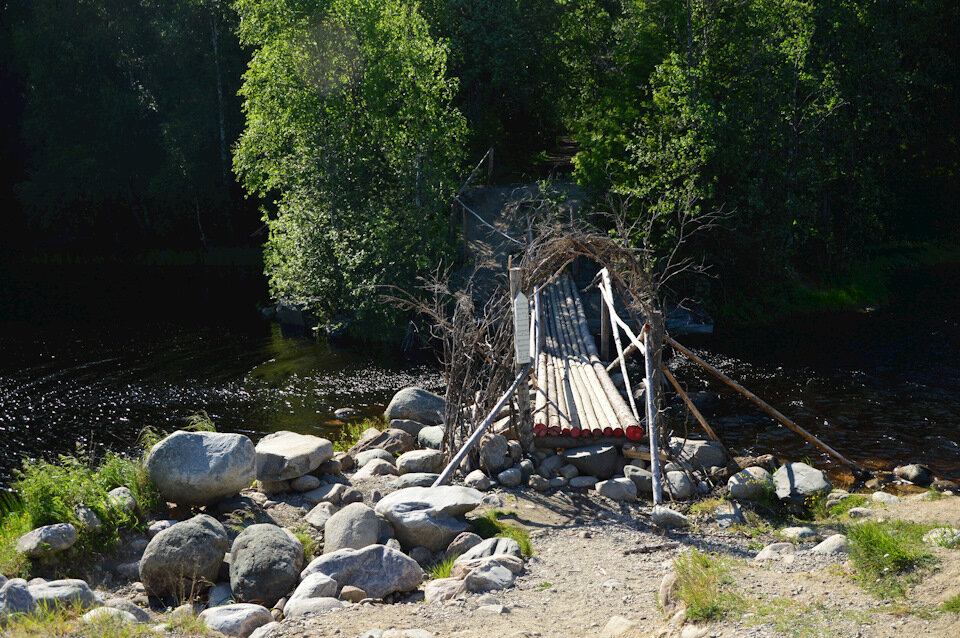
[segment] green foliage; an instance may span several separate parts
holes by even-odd
[[[694,549],[674,559],[674,568],[677,574],[676,589],[677,597],[687,604],[687,618],[695,622],[721,619],[729,613],[743,604],[744,598],[730,588],[729,568],[719,556],[703,553]]]
[[[960,614],[960,594],[957,594],[943,602],[940,608],[946,612],[956,613]]]
[[[514,512],[506,512],[498,510],[492,510],[471,521],[471,530],[483,538],[502,537],[514,539],[519,545],[523,556],[532,556],[533,548],[529,533],[524,529],[499,520],[500,516],[513,516]]]
[[[138,460],[129,458],[110,451],[105,456],[94,474],[94,480],[108,491],[118,487],[124,486],[130,489],[141,512],[153,512],[158,511],[164,506],[165,502],[143,464]]]
[[[209,415],[204,411],[200,411],[186,418],[187,425],[184,428],[184,430],[199,432],[216,432],[216,427]]]
[[[449,578],[451,575],[453,565],[457,557],[452,555],[451,557],[445,558],[430,566],[427,571],[431,579]]]
[[[340,429],[340,435],[334,442],[334,449],[337,451],[346,451],[352,447],[362,436],[363,432],[371,428],[382,430],[387,426],[386,422],[380,419],[366,418],[358,422],[354,421],[345,423]]]
[[[312,535],[306,525],[299,525],[291,530],[300,542],[303,548],[304,566],[317,556],[322,549],[322,542]]]
[[[265,251],[265,269],[274,297],[305,303],[324,320],[345,314],[378,326],[396,326],[397,311],[385,308],[377,298],[382,286],[393,285],[409,288],[451,254],[448,238],[449,200],[458,179],[465,121],[451,103],[457,83],[446,75],[447,48],[431,36],[417,6],[400,0],[334,0],[310,5],[289,0],[237,0],[241,40],[254,51],[242,88],[246,126],[235,154],[235,166],[249,192],[276,196],[276,214],[264,214],[270,231]]]
[[[21,536],[33,529],[30,518],[24,510],[22,504],[11,494],[3,491],[0,495],[0,572],[9,578],[29,576],[29,560],[21,554],[15,550],[16,543]]]
[[[848,513],[851,508],[858,507],[863,507],[869,504],[869,500],[865,495],[859,494],[852,494],[831,507],[829,511],[830,516],[837,518],[842,517]]]
[[[857,572],[857,578],[866,588],[879,597],[890,598],[905,595],[907,583],[916,578],[916,569],[933,563],[934,558],[924,546],[922,537],[931,527],[907,521],[874,522],[870,521],[853,526],[846,531],[851,544],[850,557]]]

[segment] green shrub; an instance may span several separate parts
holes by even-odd
[[[141,461],[131,459],[109,451],[95,473],[95,480],[108,491],[118,487],[125,486],[129,488],[137,502],[140,511],[146,513],[157,511],[164,506],[164,501],[152,479]]]
[[[679,556],[674,562],[674,568],[677,574],[676,589],[677,597],[687,604],[687,618],[695,622],[720,619],[744,603],[744,598],[730,589],[729,567],[715,554],[706,554],[694,549]]]
[[[531,556],[534,550],[527,530],[498,520],[499,516],[511,516],[513,512],[505,512],[498,510],[492,510],[473,520],[471,530],[483,538],[502,537],[511,538],[519,544],[523,556]]]
[[[1,492],[0,497],[0,573],[10,578],[28,575],[29,560],[14,549],[18,539],[33,528],[29,518],[16,496],[8,492]]]
[[[931,527],[907,521],[869,522],[850,527],[846,533],[851,543],[850,558],[857,572],[857,579],[876,595],[885,598],[905,595],[907,583],[916,579],[916,569],[934,563],[934,558],[923,544],[922,537]]]

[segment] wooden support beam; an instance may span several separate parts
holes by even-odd
[[[654,355],[649,330],[645,335],[645,350],[646,414],[647,432],[649,441],[652,481],[653,502],[654,506],[662,503],[661,481],[659,459],[657,423],[656,417],[657,411],[654,388]]]
[[[748,399],[776,420],[848,467],[854,472],[855,477],[860,478],[872,476],[870,472],[866,471],[800,426],[796,424],[780,412],[748,390],[702,359],[667,335],[664,340],[681,353],[705,369]]]
[[[524,450],[531,450],[534,436],[532,416],[530,407],[529,384],[525,377],[520,383],[517,398],[519,417],[519,432],[520,444]],[[510,292],[512,302],[520,294],[520,268],[510,268],[509,275]],[[518,362],[515,367],[518,373],[525,365]],[[523,317],[520,321],[529,322],[529,317]],[[530,368],[532,362],[525,367]]]
[[[719,437],[711,427],[701,413],[695,406],[672,374],[665,365],[661,364],[661,370],[667,380],[681,397],[687,407],[707,433],[709,437],[720,445],[729,459],[732,459],[732,455]]]

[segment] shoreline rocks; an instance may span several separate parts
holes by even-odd
[[[208,505],[240,492],[256,479],[256,452],[252,441],[244,435],[212,432],[196,432],[178,431],[155,444],[148,454],[145,465],[148,472],[163,497],[168,501],[183,505]]]

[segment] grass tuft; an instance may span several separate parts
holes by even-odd
[[[199,432],[216,432],[216,426],[207,412],[202,410],[186,418],[186,425],[183,430]]]
[[[449,578],[451,575],[453,565],[457,557],[455,556],[451,556],[431,565],[427,571],[431,579]]]
[[[835,518],[840,518],[846,515],[850,509],[857,507],[865,507],[870,503],[869,499],[864,495],[860,494],[854,494],[848,496],[829,509],[829,515]]]
[[[128,624],[113,618],[101,618],[86,624],[79,619],[86,611],[78,606],[69,606],[57,605],[48,607],[44,606],[38,607],[33,614],[15,614],[8,617],[2,635],[6,638],[47,638],[51,636],[95,636],[99,638],[144,638],[155,635],[149,625]]]
[[[956,613],[960,614],[960,594],[957,594],[943,602],[940,609],[946,612]]]
[[[850,558],[857,573],[855,578],[863,583],[869,591],[881,598],[901,597],[906,594],[908,583],[918,580],[917,570],[934,562],[934,557],[924,546],[922,538],[930,526],[904,521],[879,522],[869,521],[848,528],[847,535],[851,543]]]
[[[322,542],[318,541],[315,537],[310,534],[305,524],[301,524],[291,530],[300,542],[303,548],[303,555],[304,565],[306,565],[318,555],[318,552],[322,550]]]
[[[674,568],[677,574],[676,591],[678,598],[687,604],[687,618],[695,622],[721,619],[744,604],[744,598],[730,588],[729,568],[716,554],[706,554],[694,549],[679,556],[674,562]]]
[[[528,557],[534,553],[528,530],[500,521],[498,517],[516,515],[512,512],[506,512],[498,510],[492,510],[473,520],[471,530],[483,538],[502,537],[511,538],[519,544],[522,554]]]

